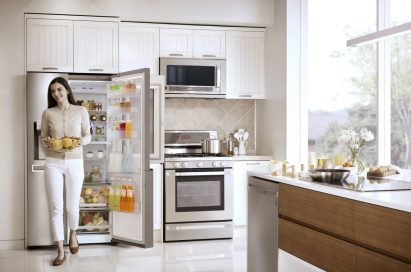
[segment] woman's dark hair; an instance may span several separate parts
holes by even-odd
[[[50,83],[48,89],[48,108],[51,108],[56,106],[57,105],[57,101],[52,97],[51,90],[51,85],[58,83],[64,86],[68,93],[68,102],[71,104],[75,105],[76,103],[74,98],[73,93],[71,89],[69,84],[68,84],[67,80],[61,77],[56,77],[58,78],[54,78]]]

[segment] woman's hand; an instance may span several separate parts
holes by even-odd
[[[49,145],[51,138],[49,137],[45,137],[47,138],[43,138],[44,143],[48,148],[49,146]]]
[[[82,145],[82,138],[80,137],[77,141],[77,147],[83,146]]]

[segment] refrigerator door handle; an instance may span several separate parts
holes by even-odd
[[[43,165],[32,165],[32,172],[44,172],[45,168],[45,166]]]

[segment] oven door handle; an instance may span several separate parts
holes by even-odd
[[[175,176],[219,176],[224,175],[224,173],[223,171],[220,171],[216,172],[177,172],[176,171]]]

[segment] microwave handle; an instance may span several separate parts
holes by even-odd
[[[219,89],[220,89],[220,83],[221,85],[220,79],[221,73],[221,69],[220,65],[216,65],[216,88]]]

